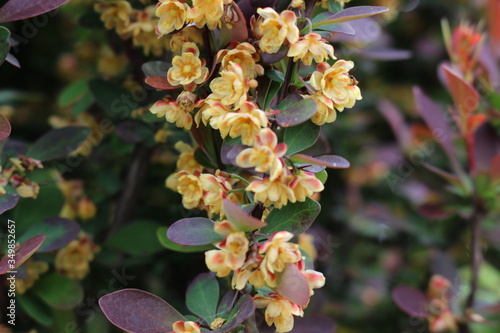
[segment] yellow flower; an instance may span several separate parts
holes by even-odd
[[[314,174],[310,172],[304,171],[300,171],[299,173],[292,176],[293,178],[289,185],[292,189],[295,197],[297,201],[305,201],[307,197],[311,196],[315,193],[323,191],[324,186],[320,180],[316,178]]]
[[[208,123],[214,129],[218,129],[223,120],[225,115],[232,111],[229,108],[221,104],[220,101],[211,98],[207,98],[204,103],[199,112],[195,115],[195,120],[199,127],[200,120],[202,120],[206,127]]]
[[[225,214],[221,211],[222,207],[222,200],[227,198],[227,192],[232,189],[231,183],[227,181],[224,177],[220,176],[215,176],[211,174],[202,174],[200,177],[202,184],[204,192],[203,200],[209,215],[210,216],[220,213],[222,218]]]
[[[221,19],[224,13],[224,0],[193,0],[193,8],[190,9],[188,16],[191,22],[195,23],[198,28],[203,28],[206,24],[211,31],[218,27],[221,28]]]
[[[300,59],[306,65],[311,65],[313,58],[316,63],[320,63],[330,58],[337,59],[334,55],[334,48],[324,39],[317,33],[310,33],[302,37],[301,37],[299,41],[291,45],[289,50],[287,56],[292,57],[294,62],[298,61]]]
[[[239,108],[243,102],[247,101],[247,94],[250,87],[255,88],[258,83],[254,80],[250,80],[244,77],[241,65],[231,62],[230,65],[230,70],[221,70],[221,77],[215,78],[210,84],[210,89],[212,90],[212,94],[207,98],[218,100],[225,106],[234,106],[234,108]]]
[[[305,270],[303,273],[305,276],[307,280],[310,290],[311,297],[314,293],[313,289],[315,289],[322,288],[324,285],[326,280],[323,274],[314,270]]]
[[[198,47],[193,43],[186,43],[183,47],[181,56],[175,56],[172,61],[172,66],[167,73],[167,78],[170,84],[174,86],[183,85],[185,90],[190,91],[194,91],[196,84],[200,84],[204,82],[208,76],[209,72],[205,65],[205,60],[198,57],[200,53]]]
[[[321,63],[317,65],[317,70],[311,75],[311,86],[318,91],[321,91],[324,96],[332,100],[335,108],[341,111],[345,108],[352,108],[357,100],[361,100],[362,98],[357,82],[353,77],[349,75],[349,70],[353,68],[355,64],[351,61],[339,60],[332,66],[326,63]]]
[[[326,123],[331,123],[335,121],[337,117],[336,111],[334,108],[334,104],[332,100],[326,97],[320,92],[313,95],[300,95],[304,98],[311,98],[315,100],[317,104],[317,110],[311,119],[312,122],[320,126]]]
[[[184,174],[178,178],[177,183],[177,190],[182,196],[182,200],[183,206],[187,209],[192,209],[196,208],[202,204],[203,190],[202,184],[200,178],[196,174]]]
[[[187,14],[189,10],[189,6],[186,4],[178,1],[172,0],[160,0],[157,5],[156,11],[155,13],[159,20],[157,28],[157,33],[164,35],[168,34],[175,30],[181,30],[185,24],[187,20]]]
[[[191,321],[178,321],[173,324],[173,329],[175,333],[200,333],[200,329],[199,325],[195,322]]]
[[[196,44],[201,45],[203,41],[202,37],[199,31],[195,26],[189,26],[184,28],[180,31],[173,34],[169,35],[169,44],[170,50],[174,53],[180,53],[184,44],[191,42]]]
[[[168,99],[164,99],[156,102],[150,109],[151,113],[155,114],[159,117],[165,116],[166,120],[171,123],[175,123],[177,127],[186,129],[187,130],[191,129],[193,121],[192,115],[188,112],[184,110],[174,101]]]
[[[254,297],[254,303],[257,308],[266,308],[265,315],[266,323],[270,326],[274,324],[276,328],[276,332],[288,332],[292,330],[294,325],[294,320],[293,315],[303,317],[303,311],[300,306],[291,302],[275,293],[270,293],[267,297],[258,295]]]
[[[228,254],[227,252],[220,250],[211,250],[206,252],[205,253],[205,261],[207,266],[210,271],[215,272],[218,277],[224,277],[230,274],[232,268],[227,265],[226,261]]]
[[[254,200],[258,202],[262,202],[266,207],[273,205],[278,209],[290,202],[296,202],[293,190],[288,185],[290,179],[287,174],[288,170],[284,169],[283,173],[280,176],[273,180],[266,178],[262,180],[256,180],[252,182],[247,186],[246,190],[255,193]]]
[[[224,138],[229,135],[230,137],[235,138],[241,136],[242,144],[252,145],[256,136],[258,135],[262,127],[266,127],[268,122],[267,116],[265,114],[262,110],[258,109],[256,104],[247,101],[242,104],[239,111],[227,113],[223,118],[219,126],[222,138]]]
[[[315,261],[317,259],[318,255],[316,248],[314,244],[314,239],[315,237],[311,234],[305,233],[301,233],[303,234],[298,235],[298,242],[300,249],[301,249],[308,254],[311,259],[311,260]]]
[[[266,9],[258,8],[257,12],[263,19],[257,27],[257,34],[262,36],[259,42],[259,46],[263,52],[266,52],[272,54],[277,52],[286,39],[289,43],[294,43],[298,41],[299,37],[299,30],[296,24],[296,16],[294,12],[287,9],[279,14],[272,8],[268,7]]]
[[[249,241],[246,237],[244,232],[239,231],[231,233],[222,241],[215,245],[221,250],[210,250],[205,253],[205,259],[207,267],[212,271],[217,273],[217,276],[222,277],[227,276],[231,270],[235,270],[241,268],[245,262],[248,250]]]
[[[217,61],[222,63],[221,70],[232,70],[231,62],[235,63],[241,66],[243,73],[243,75],[247,78],[253,79],[257,77],[257,75],[264,75],[264,70],[262,66],[255,63],[259,60],[259,56],[254,46],[249,43],[240,43],[230,50],[225,49],[218,52],[217,57]]]
[[[259,254],[264,254],[265,256],[262,262],[261,267],[265,275],[269,273],[273,275],[283,271],[287,263],[295,263],[302,260],[302,256],[298,244],[287,242],[293,238],[293,234],[286,231],[281,231],[279,232],[275,232],[269,240],[259,246]],[[275,281],[269,281],[266,276],[266,281],[270,287],[275,287]]]
[[[297,8],[301,9],[305,8],[305,5],[304,0],[292,0],[291,5],[293,8]]]
[[[281,157],[285,155],[287,148],[286,144],[282,143],[278,143],[277,135],[270,129],[266,128],[260,131],[259,135],[256,136],[254,147],[245,149],[239,153],[236,159],[236,164],[243,168],[255,167],[255,170],[259,172],[270,172],[270,181],[274,180],[280,176],[283,171],[283,166],[284,162],[282,161]]]
[[[56,256],[55,263],[56,270],[70,278],[79,279],[83,279],[90,271],[89,263],[94,259],[94,254],[100,250],[98,246],[94,244],[89,236],[82,232],[81,232],[78,239],[71,242],[65,247],[59,250]]]
[[[181,141],[180,141],[175,144],[174,148],[181,153],[177,161],[176,165],[178,170],[184,170],[190,173],[194,173],[197,171],[201,172],[205,168],[200,164],[198,163],[194,157],[194,148],[187,144]]]
[[[49,267],[47,263],[43,262],[36,262],[29,260],[23,264],[23,266],[26,272],[26,277],[22,279],[18,277],[15,281],[16,289],[17,293],[23,294],[30,288],[34,285],[35,281],[39,279],[40,275],[48,271]]]
[[[39,193],[39,186],[38,184],[27,179],[25,179],[16,189],[17,194],[21,197],[24,198],[31,198],[36,199]]]
[[[92,218],[96,215],[97,209],[96,205],[95,204],[92,200],[87,197],[83,197],[78,203],[78,213],[79,217],[83,220],[87,220]]]
[[[245,286],[247,282],[253,286],[257,288],[262,288],[266,283],[266,276],[262,270],[260,266],[264,257],[264,256],[254,252],[252,252],[242,268],[235,270],[232,279],[232,285],[233,289],[242,290]]]
[[[101,14],[100,18],[103,23],[104,21],[105,28],[109,30],[115,28],[118,34],[125,34],[128,26],[130,22],[130,17],[132,13],[132,7],[128,1],[111,1],[106,3],[99,3],[94,5],[94,10]]]

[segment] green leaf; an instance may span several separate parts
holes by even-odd
[[[219,285],[213,274],[208,273],[204,273],[199,275],[190,285],[186,293],[186,305],[189,310],[201,318],[206,322],[210,324],[215,318],[219,295]]]
[[[316,173],[315,174],[316,178],[319,180],[324,184],[325,184],[328,178],[328,174],[326,170],[323,170],[323,171]]]
[[[187,253],[192,252],[202,252],[213,249],[215,248],[211,245],[189,246],[180,245],[174,242],[167,238],[167,234],[168,228],[166,227],[160,227],[157,231],[157,237],[161,245],[168,249],[178,252],[183,252]]]
[[[194,157],[196,161],[206,168],[209,169],[217,169],[217,167],[213,165],[212,161],[210,159],[204,151],[199,147],[195,150],[194,155]]]
[[[94,79],[89,82],[89,89],[95,100],[105,111],[106,115],[115,120],[120,119],[124,119],[130,115],[131,111],[139,106],[139,105],[127,91],[121,87],[110,82],[98,79]]]
[[[335,0],[328,0],[328,11],[332,13],[335,13],[340,12],[343,8],[342,4],[341,4]]]
[[[32,318],[43,325],[48,326],[52,324],[53,322],[52,314],[50,308],[45,305],[42,301],[33,295],[29,293],[21,295],[17,295],[16,298],[19,303],[20,307]]]
[[[64,107],[74,103],[84,95],[88,90],[88,80],[80,80],[72,83],[63,90],[60,94],[58,100],[58,106]]]
[[[277,70],[273,69],[270,69],[266,71],[266,73],[267,77],[272,80],[281,83],[283,83],[285,78],[285,75],[281,72]]]
[[[110,248],[124,252],[133,255],[141,255],[146,256],[157,252],[163,250],[163,246],[159,242],[156,234],[160,224],[151,221],[143,220],[138,220],[126,225],[120,229],[114,234],[111,237],[104,245]]]
[[[58,216],[64,204],[64,196],[56,185],[49,185],[40,187],[40,191],[36,200],[28,198],[22,198],[14,212],[14,220],[19,221],[23,222],[17,226],[16,232],[21,234],[30,228],[34,224],[47,217]]]
[[[291,127],[287,127],[284,132],[284,141],[287,145],[287,155],[292,155],[296,153],[300,152],[312,146],[317,140],[319,136],[321,127],[309,121],[303,123],[296,126]]]
[[[53,130],[45,134],[34,143],[27,151],[26,156],[28,156],[41,161],[46,161],[56,159],[67,155],[73,152],[80,147],[83,142],[89,137],[91,131],[88,127],[80,126],[69,126],[54,130]]]
[[[63,275],[54,273],[43,276],[39,281],[37,281],[33,289],[36,295],[40,297],[44,302],[53,307],[61,309],[68,309],[76,307],[83,299],[84,294],[82,287],[78,281],[69,279],[69,278]]]
[[[328,17],[324,20],[320,22],[312,24],[314,28],[323,25],[346,22],[372,16],[375,15],[386,12],[390,9],[380,6],[355,6],[343,10],[332,15]]]
[[[18,239],[22,242],[34,236],[43,234],[47,236],[45,240],[38,250],[38,252],[49,252],[64,247],[77,237],[80,230],[79,224],[72,220],[59,217],[50,217],[42,220],[34,225]]]
[[[263,110],[266,110],[270,105],[275,96],[278,94],[280,89],[282,85],[280,82],[272,81],[271,81],[266,94],[264,102],[264,106]]]
[[[212,331],[212,333],[226,333],[231,331],[240,325],[245,320],[252,315],[255,311],[255,305],[251,296],[244,294],[238,301],[229,314],[227,320],[221,328],[217,330]]]
[[[302,202],[290,203],[280,209],[275,208],[271,211],[266,219],[268,226],[262,229],[261,232],[265,234],[270,235],[278,231],[288,231],[296,235],[298,235],[306,231],[314,221],[318,215],[321,209],[320,204],[311,198],[306,198],[306,201]]]
[[[76,116],[80,114],[89,108],[95,101],[93,95],[87,90],[84,94],[74,105],[70,113],[74,116]]]
[[[10,36],[10,31],[6,28],[2,26],[0,26],[0,64],[2,64],[7,56],[10,50],[10,44],[9,40]]]

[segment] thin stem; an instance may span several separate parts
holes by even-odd
[[[285,97],[288,90],[293,70],[295,64],[293,60],[289,57],[285,75],[284,81],[282,85],[277,103],[278,104],[282,102]]]
[[[233,179],[237,179],[243,182],[248,185],[249,183],[246,179],[240,176],[235,174],[231,174],[231,178]]]
[[[476,197],[475,201],[471,227],[471,263],[472,273],[470,287],[470,293],[467,299],[466,305],[469,310],[474,307],[477,290],[478,289],[479,273],[480,267],[483,260],[481,249],[481,223],[482,217],[484,213],[483,208],[480,201]]]

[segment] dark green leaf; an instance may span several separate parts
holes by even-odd
[[[284,130],[284,141],[287,145],[287,155],[292,155],[296,153],[300,152],[312,146],[317,140],[319,136],[320,132],[320,127],[310,121],[307,121],[303,123],[296,126],[288,127]]]
[[[325,184],[328,178],[328,174],[326,170],[324,170],[317,173],[315,173],[316,178],[320,180],[323,184]]]
[[[42,301],[35,296],[30,293],[25,294],[16,296],[16,300],[18,301],[21,308],[31,317],[43,325],[47,326],[51,325],[53,321],[52,314],[50,308],[45,305]]]
[[[296,235],[298,235],[306,231],[317,217],[321,209],[320,204],[311,198],[306,198],[306,201],[302,202],[290,203],[280,209],[275,208],[271,211],[266,219],[268,226],[262,229],[261,232],[265,234],[270,235],[278,231],[288,231]]]
[[[334,155],[326,155],[313,157],[302,154],[297,154],[292,157],[292,162],[299,162],[314,165],[322,166],[330,168],[349,168],[350,164],[346,159],[340,156]]]
[[[95,100],[105,111],[109,117],[115,120],[120,119],[124,119],[130,115],[131,111],[139,106],[139,105],[127,91],[121,87],[110,82],[98,79],[94,79],[89,82],[89,88]]]
[[[127,254],[147,256],[157,252],[163,250],[163,247],[158,240],[156,233],[160,225],[154,222],[141,220],[138,220],[126,225],[113,234],[109,240],[105,244],[105,246],[127,253]]]
[[[180,245],[174,242],[167,238],[167,233],[168,227],[160,227],[157,231],[157,237],[162,246],[168,249],[178,252],[204,252],[208,250],[214,249],[215,248],[211,245],[189,246]]]
[[[43,276],[40,280],[38,280],[33,289],[34,291],[44,302],[53,307],[61,309],[70,309],[76,307],[83,299],[84,294],[83,289],[79,282],[71,279],[63,275],[54,273]]]
[[[2,26],[0,26],[0,65],[3,63],[8,54],[10,50],[10,44],[9,40],[10,36],[10,31],[6,28]]]
[[[56,159],[67,155],[73,152],[80,147],[83,142],[89,137],[91,131],[88,127],[80,126],[69,126],[53,130],[45,134],[34,143],[28,150],[26,154],[28,156],[41,161],[46,161]]]
[[[297,125],[307,121],[316,113],[317,109],[317,102],[313,99],[309,98],[307,99],[303,99],[295,103],[287,105],[283,107],[279,108],[280,113],[276,115],[276,120],[279,125],[283,127],[288,127]]]
[[[63,90],[60,94],[58,100],[58,106],[64,107],[74,103],[85,94],[88,90],[88,80],[80,80],[72,83]]]
[[[217,317],[215,317],[219,295],[219,285],[213,274],[208,273],[204,273],[197,276],[197,277],[190,285],[186,293],[186,305],[189,310],[209,324]]]
[[[34,225],[25,233],[19,238],[20,241],[24,241],[36,235],[45,234],[46,238],[44,242],[37,252],[49,252],[64,247],[77,237],[80,230],[79,224],[72,220],[59,217],[50,217],[42,220]]]
[[[95,101],[93,95],[89,92],[91,91],[86,91],[82,98],[77,101],[74,105],[70,113],[74,116],[76,116],[87,110]]]
[[[218,242],[224,239],[224,237],[214,231],[214,224],[210,219],[199,217],[187,218],[179,220],[170,226],[167,232],[167,237],[172,241],[179,244],[191,246],[194,245],[204,245]]]
[[[285,76],[283,73],[277,70],[273,69],[268,69],[266,72],[267,77],[274,81],[282,83],[284,82]]]
[[[212,333],[225,333],[229,332],[239,326],[245,320],[252,315],[255,311],[255,306],[252,297],[246,294],[244,294],[238,301],[232,310],[229,314],[227,320],[221,328],[217,330],[212,331]]]
[[[209,169],[215,169],[218,167],[214,165],[211,160],[203,150],[199,147],[195,150],[194,155],[196,161],[206,168]]]
[[[56,185],[48,185],[40,187],[40,191],[36,200],[28,198],[22,198],[19,203],[17,208],[14,212],[14,219],[17,221],[22,221],[22,224],[18,225],[16,230],[20,235],[36,223],[45,218],[59,215],[64,204],[65,200],[62,193]]]
[[[263,109],[265,110],[270,106],[272,101],[276,97],[279,92],[282,85],[280,82],[272,81],[271,81],[268,88],[267,92],[265,96],[264,105]]]

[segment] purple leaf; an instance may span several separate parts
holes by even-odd
[[[153,139],[154,135],[153,131],[149,126],[142,122],[137,121],[127,120],[117,125],[116,129],[116,133],[124,142],[131,143],[135,143],[144,142],[149,139]]]
[[[442,204],[436,203],[425,203],[417,207],[417,210],[419,214],[429,219],[434,220],[440,220],[449,217],[451,214],[451,212],[445,209]]]
[[[480,173],[482,172],[489,173],[492,161],[495,156],[500,153],[500,138],[497,133],[494,127],[492,127],[489,123],[485,122],[477,128],[474,134],[474,143],[473,147],[472,156],[474,163],[474,171]]]
[[[21,66],[18,59],[11,53],[8,53],[5,59],[5,61],[9,62],[12,65],[18,68],[21,68]]]
[[[392,130],[396,137],[398,143],[401,149],[406,149],[410,144],[410,131],[402,115],[400,110],[392,103],[386,99],[382,99],[378,104],[378,109],[382,115],[389,124]]]
[[[298,317],[294,318],[294,327],[290,333],[334,333],[336,329],[335,322],[330,318],[324,315],[316,315],[316,314],[309,317]]]
[[[8,185],[6,186],[5,187],[6,192],[4,195],[0,196],[0,215],[9,210],[15,207],[18,203],[20,199],[20,198],[16,191],[9,185]]]
[[[455,106],[457,107],[460,114],[463,118],[468,116],[478,108],[479,104],[479,95],[475,88],[471,84],[467,82],[462,78],[461,74],[457,72],[450,67],[443,63],[440,68],[445,74],[446,82],[449,90],[453,98]]]
[[[296,154],[292,157],[292,161],[295,162],[309,163],[313,165],[324,166],[328,168],[334,168],[338,169],[349,168],[350,164],[347,160],[340,156],[334,155],[326,155],[313,157],[302,154]]]
[[[249,147],[249,146],[241,144],[239,138],[235,140],[229,137],[227,137],[223,142],[221,148],[221,160],[223,164],[229,165],[233,165],[237,166],[236,161],[235,163],[236,158],[241,151]]]
[[[282,45],[278,52],[271,54],[264,52],[262,52],[261,58],[264,63],[270,64],[275,63],[279,61],[285,57],[288,51],[288,49],[286,46]]]
[[[232,9],[237,13],[238,17],[234,21],[233,25],[231,29],[224,22],[220,31],[220,46],[224,47],[232,41],[245,41],[248,37],[248,31],[245,17],[238,5],[236,3],[232,3]]]
[[[12,268],[8,261],[13,259],[9,257],[7,253],[0,261],[0,275],[12,270],[21,265],[30,257],[31,257],[36,250],[41,246],[44,241],[46,237],[45,235],[37,235],[21,243],[14,256],[15,263]]]
[[[417,109],[423,118],[428,127],[432,130],[434,136],[441,145],[453,166],[455,172],[460,173],[462,169],[457,159],[456,152],[453,143],[453,135],[450,126],[451,117],[446,117],[442,111],[441,107],[428,97],[419,87],[415,86],[413,92]]]
[[[403,60],[408,59],[412,57],[412,52],[407,50],[387,49],[363,49],[359,54],[369,59],[383,61],[388,61]]]
[[[48,12],[57,8],[70,0],[32,0],[28,1],[24,0],[9,0],[0,10],[0,22],[7,22],[25,19],[31,17],[32,17]]]
[[[80,231],[80,227],[78,223],[69,219],[58,217],[48,217],[37,223],[27,230],[20,239],[21,241],[36,235],[42,234],[46,235],[45,241],[38,251],[39,252],[49,252],[64,247],[77,237]]]
[[[302,123],[308,120],[315,115],[318,106],[315,100],[309,98],[307,99],[303,99],[295,103],[289,104],[285,106],[280,108],[280,106],[276,107],[281,111],[276,116],[276,120],[279,125],[283,127],[294,126]]]
[[[223,210],[226,215],[227,219],[235,225],[239,230],[244,231],[251,231],[265,227],[268,224],[250,215],[243,210],[236,204],[228,200],[223,200],[223,205],[222,203]]]
[[[110,322],[116,326],[128,332],[135,333],[148,333],[171,332],[173,323],[177,321],[184,321],[188,320],[169,304],[160,298],[144,291],[136,289],[124,289],[104,296],[99,299],[99,304],[103,312]]]
[[[148,77],[165,77],[167,76],[167,72],[171,64],[163,61],[149,61],[151,62],[147,62],[142,65],[142,70],[145,76]]]
[[[233,306],[233,303],[235,299],[235,292],[233,291],[229,291],[224,294],[224,295],[218,306],[217,311],[217,317],[221,317],[222,318],[226,317],[229,313]]]
[[[278,294],[292,302],[301,306],[305,306],[309,301],[310,295],[310,291],[307,279],[303,273],[299,269],[296,264],[292,263],[288,263],[284,269],[277,277],[277,286],[275,290]]]
[[[157,89],[164,90],[173,90],[183,88],[180,86],[172,86],[168,81],[166,77],[156,76],[152,76],[150,77],[146,77],[145,82],[149,85]]]
[[[420,291],[411,287],[407,286],[399,286],[392,290],[392,297],[394,301],[398,306],[402,310],[408,314],[413,317],[421,318],[425,318],[429,314],[427,310],[428,301],[425,295]]]
[[[42,162],[59,158],[67,155],[78,149],[89,136],[91,131],[88,127],[80,126],[69,126],[57,129],[56,129],[46,133],[41,137],[30,147],[26,153],[27,156],[42,161]]]
[[[323,25],[338,23],[355,20],[375,15],[386,12],[390,9],[380,6],[355,6],[343,10],[328,17],[324,20],[320,22],[314,24],[313,27],[317,27]]]
[[[11,131],[11,126],[8,120],[4,115],[0,114],[0,141],[4,140],[10,135]]]
[[[252,297],[246,294],[245,293],[238,301],[227,317],[227,320],[221,328],[210,332],[214,333],[226,333],[231,331],[242,323],[255,312],[255,306]]]
[[[196,217],[194,218],[187,218],[179,220],[170,226],[167,232],[167,237],[172,241],[179,244],[191,246],[211,244],[223,240],[225,237],[219,234],[214,231],[214,223],[209,219],[201,217]]]

